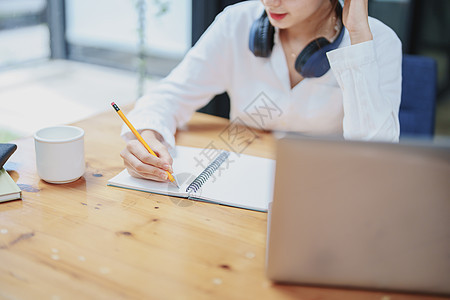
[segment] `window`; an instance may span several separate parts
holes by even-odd
[[[12,1],[4,0],[0,0],[0,69],[8,68],[16,65],[38,60],[47,59],[50,57],[50,37],[47,23],[46,4],[46,0],[18,0]]]
[[[146,58],[149,74],[166,75],[182,58],[191,45],[191,0],[167,0],[163,1],[151,0],[66,0],[66,36],[68,44],[69,59],[97,63],[132,70],[136,70],[138,64],[137,60],[140,48],[139,43],[145,41],[142,51]],[[145,27],[139,29],[139,21],[144,21]],[[161,5],[168,9],[161,13]]]

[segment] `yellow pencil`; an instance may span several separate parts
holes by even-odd
[[[147,150],[150,153],[156,157],[158,157],[145,141],[139,133],[129,121],[121,111],[119,107],[113,101],[111,104],[116,111],[122,119],[130,129],[136,137],[142,144]],[[179,186],[176,180],[170,172],[166,171],[168,175],[168,179],[173,183],[179,188]]]

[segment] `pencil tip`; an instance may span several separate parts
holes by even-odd
[[[174,179],[173,183],[179,190],[180,188],[180,187],[175,177],[173,177]]]

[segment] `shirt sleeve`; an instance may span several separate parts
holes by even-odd
[[[175,143],[174,134],[177,128],[185,124],[196,110],[207,104],[214,95],[223,93],[229,85],[229,77],[231,64],[227,63],[230,55],[229,30],[229,15],[226,8],[215,20],[199,40],[194,47],[190,49],[182,61],[167,77],[162,80],[144,96],[137,100],[134,109],[127,115],[130,121],[139,132],[145,129],[152,129],[160,133],[169,147],[174,147]],[[134,139],[133,135],[125,125],[122,129],[122,136],[125,140]]]
[[[389,30],[386,34],[379,36],[375,35],[373,40],[334,50],[327,53],[331,68],[343,93],[343,108],[344,112],[343,131],[345,139],[398,141],[400,129],[398,115],[401,97],[401,71],[402,57],[401,42],[393,31]]]

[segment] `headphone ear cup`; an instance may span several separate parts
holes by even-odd
[[[271,24],[265,12],[261,17],[254,21],[251,27],[249,41],[249,48],[254,55],[258,57],[270,57],[274,43],[274,35],[275,29]]]
[[[342,20],[339,21],[341,26],[338,35],[334,41],[330,43],[328,40],[322,37],[315,40],[309,43],[302,51],[297,58],[295,64],[295,68],[297,72],[301,74],[305,78],[310,77],[320,77],[326,73],[330,68],[329,62],[326,54],[327,52],[338,48],[343,38],[345,30]],[[336,6],[336,14],[338,17],[342,15],[342,7],[339,1]]]
[[[303,77],[319,77],[322,75],[316,74],[322,72],[322,68],[317,65],[324,62],[321,61],[324,55],[318,55],[322,53],[321,49],[330,44],[326,38],[321,37],[309,43],[300,53],[295,61],[295,70],[300,73]],[[329,64],[327,69],[329,69]],[[328,60],[325,61],[328,63]]]
[[[318,77],[322,76],[329,68],[329,64],[327,59],[325,55],[322,50],[323,49],[330,44],[328,40],[322,37],[309,43],[301,52],[297,58],[295,62],[295,70],[299,73],[304,77]],[[322,66],[325,62],[326,65]],[[325,72],[322,71],[326,69]]]

